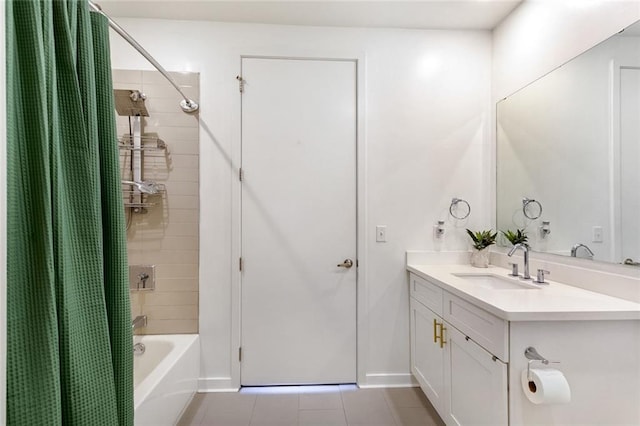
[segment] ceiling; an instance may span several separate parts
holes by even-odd
[[[254,1],[242,0],[226,1],[204,0],[93,0],[101,5],[104,11],[115,18],[122,17],[231,22],[259,23],[289,25],[426,29],[467,29],[490,30],[499,24],[522,0],[443,0],[409,1],[343,1],[335,0],[313,1]]]

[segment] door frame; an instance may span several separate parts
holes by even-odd
[[[609,69],[610,73],[609,90],[609,109],[610,113],[609,120],[609,155],[610,203],[610,224],[611,236],[610,259],[615,263],[622,264],[622,241],[621,237],[622,233],[621,214],[621,179],[620,175],[621,169],[621,129],[620,122],[621,116],[620,105],[621,73],[623,69],[631,69],[640,70],[640,64],[633,61],[626,60],[622,62],[616,59],[611,59]]]
[[[354,62],[356,69],[356,256],[358,268],[356,273],[356,375],[358,384],[366,383],[366,357],[368,353],[368,293],[366,273],[367,257],[367,235],[365,227],[367,222],[366,197],[366,146],[365,123],[365,55],[361,52],[353,54],[329,56],[283,55],[268,56],[262,55],[240,55],[238,67],[239,71],[238,76],[242,76],[242,60],[246,58],[257,59],[271,59]],[[232,154],[231,223],[231,276],[232,280],[231,299],[231,334],[230,349],[231,373],[230,382],[231,388],[240,388],[241,378],[241,363],[239,359],[239,350],[241,342],[241,303],[242,275],[239,269],[239,260],[242,252],[241,241],[241,211],[242,186],[240,181],[239,170],[242,163],[242,96],[236,84],[238,123],[237,133],[233,138]]]

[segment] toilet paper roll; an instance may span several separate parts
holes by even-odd
[[[522,385],[524,393],[531,402],[535,404],[562,404],[570,402],[571,398],[571,393],[569,385],[564,375],[561,371],[554,369],[531,369],[529,378],[526,369],[522,373]]]

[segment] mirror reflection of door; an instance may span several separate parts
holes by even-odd
[[[623,67],[620,71],[620,192],[620,211],[621,233],[620,239],[621,253],[621,261],[630,264],[640,262],[640,68]],[[626,258],[631,260],[625,262]]]

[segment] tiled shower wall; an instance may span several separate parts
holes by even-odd
[[[114,89],[139,90],[147,96],[145,103],[149,113],[142,121],[142,134],[156,136],[166,143],[166,150],[145,150],[143,156],[143,180],[163,184],[166,190],[160,195],[149,197],[148,201],[156,205],[147,208],[146,213],[132,213],[130,208],[124,209],[128,220],[128,256],[130,265],[155,265],[155,291],[131,291],[132,318],[138,315],[147,315],[148,326],[135,332],[139,334],[198,333],[199,189],[199,138],[198,115],[186,115],[179,107],[180,96],[160,73],[151,71],[113,70]],[[199,100],[199,73],[171,73],[186,95],[195,100]],[[122,180],[132,180],[129,150],[120,150]],[[118,135],[129,134],[129,118],[118,116]]]

